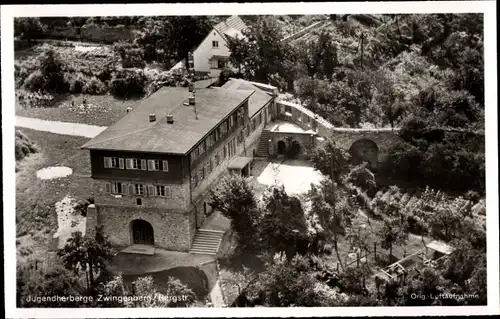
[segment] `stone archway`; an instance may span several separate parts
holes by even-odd
[[[300,143],[299,142],[294,140],[294,142],[293,140],[290,146],[289,155],[289,156],[291,159],[295,159],[299,157],[301,149]]]
[[[148,222],[144,220],[140,219],[135,219],[130,224],[131,238],[132,244],[149,245],[154,245],[154,233],[152,225]]]
[[[379,149],[376,143],[371,140],[367,139],[361,139],[354,142],[351,146],[349,150],[351,157],[351,163],[355,165],[363,164],[361,163],[367,162],[369,168],[373,171],[377,170],[378,166],[378,159]]]
[[[285,155],[286,151],[286,143],[284,141],[280,140],[281,141],[278,141],[277,145],[277,149],[278,155]]]

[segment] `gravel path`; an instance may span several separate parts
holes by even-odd
[[[102,126],[89,125],[85,124],[63,122],[53,121],[49,121],[26,117],[16,116],[16,121],[15,126],[20,127],[41,131],[64,135],[79,136],[90,138],[92,138],[96,136],[106,129],[106,127]]]

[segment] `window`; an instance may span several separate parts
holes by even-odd
[[[159,185],[157,185],[156,188],[156,195],[160,197],[167,197],[167,198],[171,197],[171,190],[169,186]]]
[[[144,185],[140,184],[135,184],[135,194],[138,195],[144,195]]]
[[[213,48],[218,48],[219,46],[218,41],[212,41],[212,44]]]
[[[147,162],[145,159],[141,159],[134,158],[130,159],[127,159],[127,169],[134,169],[147,170]]]
[[[203,168],[199,168],[201,169],[198,169],[198,177],[199,181],[201,181],[205,178],[204,173],[204,172]]]
[[[218,63],[219,61],[214,59],[212,60],[211,61],[211,68],[214,69],[219,69],[219,63]]]
[[[161,170],[160,169],[160,161],[158,160],[148,160],[148,170],[155,171]]]
[[[136,204],[139,206],[143,205],[142,204],[142,199],[141,198],[137,198],[136,200]]]
[[[230,116],[229,121],[229,128],[232,128],[234,125],[234,120],[233,116]]]
[[[112,184],[112,188],[111,192],[115,194],[122,194],[124,192],[124,188],[122,187],[122,183],[118,182]]]
[[[167,160],[163,160],[162,163],[162,168],[164,172],[168,172],[169,170],[169,165]]]
[[[124,162],[123,158],[113,157],[104,157],[104,167],[107,168],[117,168],[124,169]]]
[[[114,168],[119,168],[119,158],[115,157],[112,157],[111,160],[111,167]]]

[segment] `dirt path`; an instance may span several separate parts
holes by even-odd
[[[16,121],[15,126],[27,128],[35,130],[48,132],[58,134],[64,135],[79,136],[90,138],[92,138],[96,136],[106,129],[106,127],[102,126],[89,125],[85,124],[51,121],[42,120],[34,118],[24,117],[20,116],[16,116]]]

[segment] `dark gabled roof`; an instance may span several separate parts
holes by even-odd
[[[249,117],[251,118],[263,108],[267,104],[271,101],[273,97],[263,90],[255,86],[249,82],[241,79],[231,78],[221,87],[225,89],[238,90],[255,90],[255,93],[250,97],[248,109],[249,109]]]
[[[235,15],[230,17],[224,21],[217,24],[214,28],[227,42],[227,36],[234,36],[235,32],[237,34],[248,28],[241,18],[239,16]]]
[[[161,89],[151,96],[120,120],[106,129],[100,134],[81,147],[92,150],[98,149],[107,150],[176,154],[186,154],[207,134],[255,92],[244,90],[229,90],[218,88],[197,89],[196,94],[196,104],[197,118],[196,118],[193,106],[185,106],[183,102],[187,102],[189,92],[187,88],[179,88],[167,87]],[[173,125],[166,122],[166,114],[172,114],[174,121]],[[156,122],[149,122],[149,116],[153,112],[156,116]]]

